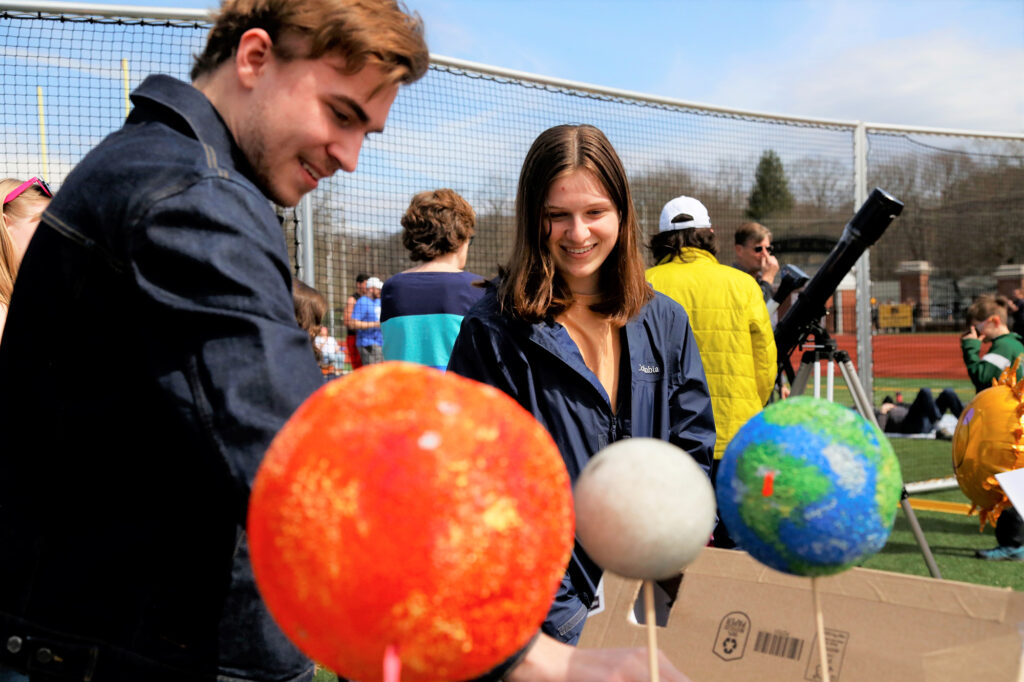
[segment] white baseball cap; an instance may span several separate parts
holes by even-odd
[[[686,196],[679,196],[666,204],[662,210],[659,222],[659,232],[664,232],[683,229],[696,228],[711,228],[711,222],[707,209],[699,200]]]
[[[382,287],[383,283],[379,278],[375,277],[371,277],[367,279],[365,284],[367,288],[378,288],[378,289]]]

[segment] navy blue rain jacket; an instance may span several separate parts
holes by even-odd
[[[560,450],[573,483],[592,456],[610,443],[629,437],[651,437],[669,441],[690,453],[709,472],[715,443],[715,428],[709,394],[698,349],[684,308],[660,293],[625,325],[620,382],[630,381],[628,394],[621,383],[619,413],[612,412],[608,395],[596,376],[585,364],[579,350],[563,326],[551,319],[533,325],[499,313],[496,291],[492,285],[481,301],[465,316],[447,369],[501,389],[529,411],[549,432]],[[542,629],[548,635],[573,645],[577,642],[602,572],[577,541],[567,571]]]

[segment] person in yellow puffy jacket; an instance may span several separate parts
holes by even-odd
[[[720,461],[729,442],[742,425],[761,410],[771,395],[777,372],[777,353],[770,319],[758,284],[751,276],[735,268],[721,264],[717,261],[718,244],[707,209],[694,197],[680,196],[667,203],[661,213],[658,232],[649,243],[656,265],[646,270],[646,278],[655,289],[679,302],[688,313],[703,363],[711,398],[717,433],[712,474],[713,482]],[[734,547],[721,523],[715,532],[715,546]]]

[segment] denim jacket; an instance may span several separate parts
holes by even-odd
[[[135,680],[300,680],[312,677],[312,665],[278,630],[255,589],[244,530],[250,485],[267,446],[288,417],[321,383],[308,336],[295,324],[286,244],[276,215],[222,119],[200,91],[167,76],[151,76],[132,94],[135,107],[123,128],[107,137],[77,165],[51,203],[22,263],[0,352],[0,410],[4,440],[0,463],[0,645],[0,666],[38,670],[52,679]]]

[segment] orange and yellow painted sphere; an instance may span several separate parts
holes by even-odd
[[[987,520],[994,526],[1000,512],[1010,504],[994,474],[1024,467],[1024,400],[1024,379],[1015,385],[1016,364],[1013,369],[1004,371],[997,384],[980,392],[965,408],[959,419],[952,441],[953,468],[960,488],[973,504],[971,511],[979,510],[982,530]]]
[[[458,680],[480,675],[518,651],[537,631],[548,610],[568,562],[573,542],[574,521],[570,482],[558,450],[546,431],[528,412],[499,390],[458,376],[407,363],[388,363],[367,367],[324,386],[301,406],[273,441],[253,483],[248,522],[253,567],[260,591],[280,627],[303,652],[345,677],[366,681],[381,679],[385,649],[396,648],[404,680]]]

